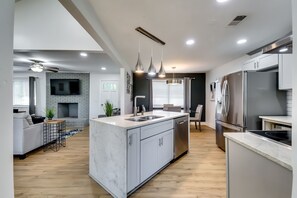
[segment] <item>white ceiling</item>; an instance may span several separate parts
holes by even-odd
[[[16,2],[15,7],[14,40],[14,72],[21,72],[28,71],[29,67],[32,63],[29,59],[41,60],[45,66],[51,66],[58,67],[60,71],[69,72],[88,72],[111,73],[119,73],[119,67],[109,57],[88,33],[58,1],[38,0],[25,0]],[[82,57],[78,54],[82,51],[88,52],[88,57]],[[106,67],[105,71],[101,71],[101,67]]]
[[[288,34],[292,30],[291,7],[291,0],[230,0],[220,5],[214,0],[188,0],[184,1],[178,0],[124,0],[114,0],[110,1],[104,0],[87,0],[83,2],[71,0],[80,4],[89,4],[95,14],[92,18],[97,18],[100,26],[109,39],[108,44],[111,44],[121,59],[133,69],[137,61],[138,41],[141,45],[141,59],[146,69],[148,68],[152,48],[154,64],[159,70],[162,46],[136,32],[135,28],[140,26],[166,42],[164,49],[164,65],[167,72],[172,72],[171,67],[177,67],[175,72],[205,72],[226,63]],[[87,72],[96,71],[103,65],[110,68],[109,72],[115,71],[119,72],[118,64],[111,60],[107,54],[91,50],[93,59],[82,59],[78,56],[78,50],[85,49],[77,47],[71,51],[45,47],[41,49],[37,49],[31,48],[31,53],[21,53],[17,54],[26,60],[30,58],[41,59],[66,71],[76,71]],[[39,20],[31,24],[33,11],[23,11],[18,14],[18,9],[16,5],[16,17],[22,20],[27,19],[27,25],[16,23],[16,30],[28,28],[39,30],[43,28],[43,32],[50,32],[54,39],[59,31],[64,29],[68,31],[72,26],[62,24],[75,24],[75,22],[68,23],[70,14],[58,14],[54,12],[66,12],[57,1],[37,0],[18,1],[15,5],[29,3],[22,9],[32,9],[32,3],[37,10]],[[233,27],[226,26],[238,15],[247,15],[246,19],[237,26]],[[57,39],[61,45],[64,38],[71,43],[79,43],[81,37],[70,39],[66,37]],[[245,38],[249,41],[245,45],[237,46],[236,41],[241,38]],[[189,47],[185,45],[185,41],[190,38],[195,39],[196,43]],[[25,35],[34,43],[38,34],[29,34]],[[53,2],[60,8],[58,9],[44,5]],[[54,23],[61,24],[56,28],[47,28]],[[108,54],[110,50],[104,48],[104,43],[99,44]],[[41,37],[40,43],[43,43],[48,37]],[[46,21],[39,19],[45,16]],[[23,65],[29,64],[27,60]],[[27,48],[19,48],[25,50]],[[16,61],[20,65],[20,61]]]
[[[14,71],[17,72],[27,71],[32,63],[31,59],[42,61],[44,62],[43,65],[46,66],[59,67],[60,71],[67,72],[86,72],[111,73],[119,73],[119,67],[111,60],[107,54],[101,52],[97,52],[91,51],[87,52],[88,56],[84,57],[80,56],[80,51],[60,51],[62,50],[56,51],[57,50],[52,51],[48,50],[34,51],[31,50],[26,52],[23,51],[19,52],[14,52]],[[106,70],[101,70],[102,66],[106,68]]]
[[[216,0],[161,0],[157,1],[151,0],[114,0],[110,1],[104,0],[89,0],[105,31],[111,40],[115,48],[122,57],[128,64],[133,69],[136,64],[139,38],[141,45],[141,58],[146,70],[148,67],[152,47],[155,66],[159,67],[162,46],[159,45],[136,32],[135,28],[140,26],[167,43],[164,48],[164,66],[168,72],[172,66],[176,66],[176,72],[205,72],[232,60],[288,34],[292,30],[291,19],[291,0],[230,0],[222,4],[217,3]],[[233,27],[226,26],[238,15],[247,15],[247,18],[237,26]],[[185,45],[185,41],[190,38],[196,39],[196,44],[190,47]],[[245,45],[239,46],[235,42],[241,38],[246,38],[248,41]]]

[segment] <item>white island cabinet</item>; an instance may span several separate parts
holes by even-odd
[[[291,155],[292,151],[291,147],[282,145],[271,141],[259,136],[247,132],[245,133],[225,133],[226,139],[226,145],[227,191],[227,198],[291,198],[292,182],[292,178]]]
[[[130,191],[140,184],[140,128],[135,128],[137,129],[128,130],[128,168],[127,166],[128,172],[127,184],[128,186],[128,191]]]
[[[90,120],[90,147],[89,174],[93,179],[110,193],[113,197],[124,198],[136,190],[156,174],[168,165],[173,160],[173,149],[174,145],[173,134],[173,123],[174,119],[183,116],[189,116],[185,113],[170,112],[156,111],[153,115],[163,116],[160,118],[139,122],[127,120],[130,116],[117,116]],[[153,114],[148,112],[148,115]],[[189,133],[189,130],[185,132]]]

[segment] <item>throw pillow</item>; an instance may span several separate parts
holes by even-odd
[[[26,120],[28,121],[29,125],[33,125],[32,117],[29,115],[27,115]]]

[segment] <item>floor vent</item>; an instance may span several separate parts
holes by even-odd
[[[237,16],[227,25],[230,26],[235,26],[239,24],[241,22],[246,18],[246,15],[239,15],[241,16]]]

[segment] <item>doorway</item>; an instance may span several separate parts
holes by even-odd
[[[119,108],[119,81],[117,80],[101,80],[100,83],[101,84],[100,89],[100,102],[101,106],[100,110],[100,114],[105,114],[104,107],[105,102],[108,101],[113,104],[113,108]]]

